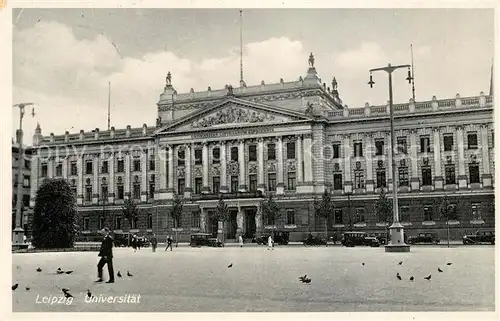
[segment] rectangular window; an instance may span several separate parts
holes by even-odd
[[[231,161],[238,161],[238,147],[231,147],[230,151],[231,157]]]
[[[213,148],[212,152],[212,156],[213,164],[219,164],[220,162],[220,148],[216,147],[217,148]]]
[[[478,148],[477,135],[476,133],[468,133],[467,137],[468,143],[468,149],[476,149]]]
[[[456,184],[455,165],[446,165],[445,168],[445,184],[448,185],[452,185]]]
[[[92,161],[87,161],[86,164],[86,174],[92,174],[93,172],[93,165]]]
[[[376,140],[375,143],[376,150],[376,154],[377,156],[384,155],[384,141],[382,140]]]
[[[195,155],[195,165],[202,165],[202,149],[195,149],[194,153]]]
[[[121,185],[117,185],[117,196],[118,200],[123,200],[124,198],[124,186],[120,184]]]
[[[84,217],[83,222],[83,230],[87,231],[90,230],[90,218],[88,217]]]
[[[213,181],[212,192],[215,193],[219,193],[220,187],[220,177],[213,177]]]
[[[399,186],[409,186],[409,172],[407,167],[400,167],[399,170],[399,176],[398,178],[399,182]]]
[[[295,223],[295,211],[290,209],[286,211],[286,224],[290,225],[294,225]]]
[[[287,189],[292,191],[296,190],[296,173],[294,172],[289,172],[288,175],[288,180]]]
[[[108,186],[104,185],[102,186],[101,187],[101,197],[103,200],[107,200],[108,196]]]
[[[155,190],[155,185],[154,181],[149,183],[149,198],[153,199],[154,198]]]
[[[267,147],[268,155],[267,159],[270,160],[276,160],[276,153],[275,144],[268,144]]]
[[[355,142],[354,145],[354,157],[362,157],[363,155],[363,146],[362,142]]]
[[[424,166],[421,168],[422,174],[422,186],[428,186],[432,185],[432,176],[431,167],[429,166]]]
[[[408,153],[407,140],[405,137],[399,137],[401,138],[397,138],[397,149],[398,153],[400,153],[405,155]]]
[[[122,228],[121,223],[121,216],[119,215],[115,215],[115,229],[119,230],[120,229]]]
[[[341,190],[343,189],[342,178],[342,174],[340,173],[334,173],[333,177],[334,185],[334,190]]]
[[[105,226],[105,218],[101,216],[99,219],[99,230],[102,230]]]
[[[178,152],[177,156],[178,156],[177,160],[178,166],[185,166],[185,151],[183,150],[178,150]]]
[[[340,144],[333,144],[333,158],[336,159],[340,158]]]
[[[153,227],[153,216],[152,214],[148,214],[147,227],[147,229],[152,229]]]
[[[334,209],[334,224],[343,224],[343,210],[339,208],[338,209]]]
[[[177,189],[178,195],[182,195],[181,196],[184,194],[185,184],[185,179],[178,179],[178,184]]]
[[[124,161],[123,159],[119,159],[117,162],[117,172],[124,172]]]
[[[356,223],[360,223],[365,222],[365,209],[361,207],[357,207],[359,208],[356,208],[356,212],[355,221]]]
[[[433,209],[431,205],[425,205],[424,208],[424,221],[433,221]]]
[[[77,170],[77,166],[76,162],[71,162],[70,165],[70,175],[74,176],[78,175]]]
[[[195,194],[201,194],[202,188],[202,178],[195,178]],[[216,192],[218,191],[213,191]]]
[[[386,173],[385,169],[381,170],[380,169],[376,171],[376,180],[377,188],[381,188],[386,187]]]
[[[430,152],[430,138],[427,136],[422,136],[420,139],[420,152],[422,153],[426,153]]]
[[[452,151],[453,149],[453,143],[454,145],[453,138],[453,134],[446,134],[443,136],[444,146],[444,151]]]
[[[26,169],[30,169],[31,167],[31,161],[27,159],[25,159],[24,162],[24,168]]]
[[[295,145],[296,147],[295,142],[288,142],[287,145],[287,159],[295,159],[296,156]]]
[[[191,212],[191,227],[194,228],[199,228],[200,226],[200,212],[196,211],[197,212]]]
[[[153,158],[154,159],[150,159],[149,162],[149,169],[150,171],[154,171],[155,169],[155,159]]]
[[[30,187],[30,176],[24,175],[23,182],[23,187]]]
[[[108,172],[108,167],[109,169],[108,162],[109,161],[103,161],[102,165],[101,170],[102,173],[107,174]]]
[[[91,202],[92,200],[92,186],[87,186],[86,188],[85,201],[87,202]]]
[[[239,180],[238,176],[231,176],[231,193],[236,193],[238,192],[239,184]]]
[[[249,145],[248,147],[249,157],[249,161],[257,161],[257,146],[255,145]]]
[[[400,206],[400,221],[403,222],[410,222],[409,207],[410,206]]]
[[[61,177],[63,176],[62,169],[62,163],[61,165],[60,163],[56,165],[56,177]]]
[[[42,164],[41,167],[41,177],[47,177],[48,175],[48,165],[46,164]]]
[[[133,198],[137,200],[141,199],[140,198],[140,184],[134,184],[133,187]]]
[[[479,165],[475,164],[470,164],[469,167],[469,176],[470,184],[476,183],[480,183],[479,169]]]
[[[276,191],[276,174],[274,173],[270,174],[268,174],[268,190],[271,191]]]
[[[471,205],[471,209],[472,217],[474,220],[478,220],[482,219],[481,214],[481,204],[479,203],[472,203]]]
[[[253,174],[251,175],[249,175],[249,191],[253,192],[257,191],[257,175]]]
[[[357,189],[361,189],[365,187],[364,175],[364,171],[362,170],[355,170],[354,173],[354,188]]]

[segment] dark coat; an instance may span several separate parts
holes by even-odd
[[[103,257],[105,256],[111,258],[113,257],[112,249],[113,247],[113,237],[109,234],[105,236],[101,244],[100,250],[98,256]]]
[[[156,237],[152,237],[151,240],[150,239],[152,245],[156,245],[157,244],[157,240]]]

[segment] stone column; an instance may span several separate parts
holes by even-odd
[[[77,159],[77,170],[78,174],[77,191],[77,205],[83,205],[83,157],[81,154]]]
[[[312,154],[312,134],[304,134],[304,187],[303,191],[307,193],[313,193],[313,167],[312,161],[313,163]]]
[[[243,227],[244,217],[243,209],[240,207],[238,207],[238,211],[236,221],[237,219],[237,224],[236,239],[238,239],[239,235],[243,235],[244,229]]]
[[[131,180],[130,182],[131,176],[130,178],[131,174],[130,172],[131,168],[130,160],[131,156],[129,152],[125,152],[124,164],[125,168],[124,187],[124,199],[130,199],[131,193],[130,194]]]
[[[208,144],[204,143],[202,148],[202,152],[203,172],[202,180],[203,184],[202,189],[202,193],[210,193],[209,180],[209,161],[208,148]],[[218,191],[214,191],[215,194]]]
[[[492,177],[490,165],[489,150],[489,144],[488,139],[489,129],[487,125],[482,125],[480,131],[481,129],[481,140],[482,164],[482,181],[483,187],[492,187]]]
[[[167,198],[173,198],[174,188],[174,175],[173,171],[174,159],[174,148],[171,144],[168,147],[168,173],[167,177],[168,177]]]
[[[418,156],[417,149],[418,151],[417,136],[417,130],[412,129],[414,130],[410,130],[410,142],[411,164],[411,176],[410,181],[411,187],[411,191],[419,191],[420,189],[420,181],[418,171]]]
[[[108,194],[108,203],[110,204],[114,204],[115,194],[115,154],[113,153],[112,152],[108,158],[109,166],[109,175]]]
[[[256,235],[257,237],[261,235],[263,230],[263,222],[262,209],[260,205],[257,206],[257,211],[255,219],[256,229]]]
[[[159,174],[158,177],[159,186],[156,187],[158,190],[157,194],[159,199],[164,199],[166,198],[167,188],[167,152],[164,146],[159,146],[156,158],[157,156],[157,160],[158,168],[154,171]]]
[[[283,150],[283,144],[282,137],[278,137],[277,148],[277,181],[276,194],[284,194],[284,177]]]
[[[187,198],[191,198],[191,194],[192,190],[191,185],[192,176],[191,173],[192,159],[192,155],[191,150],[192,152],[191,144],[187,144],[185,147],[185,182],[186,182],[185,186],[185,190],[184,197]]]
[[[372,134],[368,132],[365,136],[365,143],[366,149],[365,153],[366,165],[366,192],[369,193],[373,193],[374,191],[374,185],[375,185],[373,173],[373,153]]]
[[[241,192],[245,192],[247,189],[246,183],[245,156],[245,144],[244,140],[239,140],[238,152],[239,170],[239,186],[238,190]]]
[[[30,197],[30,208],[34,208],[35,205],[36,193],[38,189],[39,181],[39,172],[40,160],[38,155],[33,153],[32,158],[31,171],[31,175],[30,180],[31,178]]]
[[[208,221],[207,217],[208,215],[206,207],[201,209],[200,218],[200,228],[201,232],[206,233],[207,231],[207,221]]]
[[[434,162],[434,186],[436,190],[440,190],[444,188],[444,181],[442,173],[442,167],[441,169],[442,163],[441,153],[440,134],[440,129],[438,126],[437,128],[433,128],[433,132]]]
[[[344,152],[344,192],[347,193],[351,193],[353,185],[352,181],[351,172],[351,142],[350,135],[344,135],[344,140],[343,144]]]
[[[226,193],[229,191],[227,181],[227,146],[225,141],[222,141],[220,147],[220,191],[222,193]],[[212,191],[215,193],[219,192],[219,191]]]
[[[387,174],[388,179],[387,186],[389,191],[392,191],[394,186],[396,185],[397,177],[393,178],[392,172],[393,162],[393,151],[391,147],[391,138],[389,133],[387,136],[388,147],[387,164],[388,173]]]
[[[257,150],[258,156],[258,173],[257,177],[258,181],[257,184],[257,189],[263,193],[265,192],[264,171],[264,139],[259,137],[258,142]]]
[[[302,185],[303,181],[303,163],[302,142],[302,136],[297,134],[296,138],[297,156],[296,164],[297,164],[296,168],[297,168],[296,176],[297,182],[297,186],[298,186]]]
[[[467,182],[467,178],[465,168],[465,161],[464,140],[463,127],[461,126],[457,126],[456,129],[457,138],[458,164],[458,181],[459,189],[466,189],[468,186]]]
[[[48,163],[48,169],[47,173],[48,178],[54,178],[54,158],[52,157],[50,157]]]
[[[95,205],[99,203],[99,155],[95,154],[93,156],[92,154],[93,160],[92,159],[93,172],[92,197],[92,204]]]
[[[69,157],[66,157],[62,159],[62,174],[63,178],[67,180],[68,178],[68,165]]]
[[[148,183],[147,185],[148,179],[147,171],[148,167],[148,155],[147,151],[142,152],[141,163],[141,192],[140,199],[141,197],[141,202],[147,202],[148,194]]]

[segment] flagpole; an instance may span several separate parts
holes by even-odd
[[[108,125],[107,123],[108,127],[108,132],[110,129],[110,103],[111,91],[110,82],[108,82]]]
[[[415,89],[414,78],[415,80],[414,74],[414,70],[413,55],[413,51],[412,44],[410,45],[411,55],[411,61],[412,79],[412,95],[414,103],[415,101]]]
[[[242,15],[242,11],[241,9],[239,10],[240,14],[240,85],[241,87],[245,86],[245,84],[243,74],[243,44],[242,25],[242,19],[243,19]]]

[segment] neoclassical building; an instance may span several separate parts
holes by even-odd
[[[175,77],[168,73],[164,90],[157,104],[158,116],[156,126],[103,130],[98,129],[71,134],[43,136],[39,125],[35,132],[32,165],[31,204],[33,208],[37,187],[44,178],[60,177],[68,180],[76,195],[83,233],[90,234],[107,225],[118,233],[132,231],[140,234],[155,233],[161,237],[172,234],[173,221],[168,212],[175,192],[184,198],[184,212],[181,220],[182,238],[187,239],[194,230],[217,234],[217,223],[211,218],[221,193],[232,212],[225,226],[227,240],[241,234],[248,238],[272,228],[289,231],[291,240],[297,240],[311,232],[325,232],[325,218],[315,216],[313,201],[328,189],[336,205],[326,225],[330,233],[340,233],[345,230],[384,231],[385,223],[375,215],[374,204],[381,189],[398,189],[400,219],[409,234],[425,230],[444,231],[445,223],[436,211],[443,196],[447,194],[457,209],[458,219],[452,227],[458,234],[481,227],[494,227],[494,165],[493,98],[481,92],[479,96],[446,98],[394,104],[397,153],[397,176],[392,178],[389,117],[389,106],[373,106],[367,103],[363,108],[348,108],[341,100],[336,79],[328,86],[322,82],[314,66],[314,58],[311,53],[307,73],[294,81],[248,86],[242,81],[237,89],[229,85],[223,89],[184,93],[180,95],[175,89]],[[271,192],[283,209],[282,214],[274,224],[261,214],[261,202]],[[134,199],[142,211],[138,221],[130,226],[123,214],[122,205],[127,198]]]

